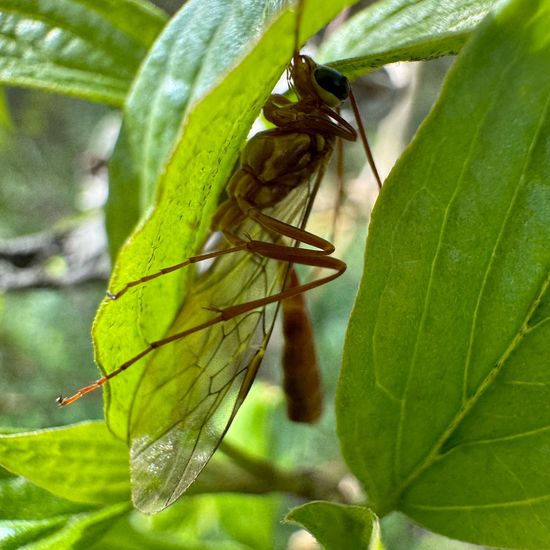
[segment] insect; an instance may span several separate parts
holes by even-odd
[[[141,352],[95,382],[67,398],[60,397],[57,402],[64,407],[103,385],[146,357],[148,361],[133,403],[129,419],[133,496],[136,507],[147,512],[159,511],[174,502],[195,479],[215,451],[248,393],[264,355],[279,303],[282,307],[288,341],[286,376],[289,415],[296,421],[314,422],[321,413],[321,395],[308,322],[303,303],[303,293],[334,280],[346,270],[346,263],[332,256],[335,247],[328,241],[304,229],[327,164],[338,139],[355,141],[359,133],[338,112],[337,106],[349,96],[356,116],[358,110],[347,80],[342,74],[299,53],[298,29],[303,6],[301,1],[298,5],[294,53],[288,71],[296,97],[295,101],[278,94],[271,95],[263,109],[264,117],[275,126],[252,137],[242,151],[240,166],[230,179],[227,189],[228,198],[219,206],[212,223],[212,230],[224,234],[226,245],[216,250],[203,253],[129,283],[108,295],[115,300],[122,299],[127,292],[156,278],[206,260],[213,260],[213,265],[195,280],[184,303],[167,336],[152,343]],[[294,268],[295,264],[326,269],[331,273],[304,283],[299,281]],[[359,134],[375,176],[380,184],[364,130],[360,124]],[[175,357],[178,365],[176,372],[163,367]]]

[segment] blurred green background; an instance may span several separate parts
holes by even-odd
[[[0,368],[3,398],[0,402],[0,424],[34,428],[67,423],[88,418],[101,418],[101,406],[99,394],[74,409],[62,410],[55,406],[56,394],[95,377],[90,338],[90,326],[105,285],[102,281],[91,281],[65,287],[56,287],[52,281],[65,278],[67,267],[63,246],[49,246],[56,236],[79,226],[88,217],[100,215],[86,204],[85,196],[93,179],[85,165],[91,137],[106,116],[112,116],[105,107],[81,101],[32,91],[11,89],[2,91],[5,107],[0,137],[0,286],[3,291],[0,300]],[[49,288],[36,288],[48,285],[47,280],[52,280]]]

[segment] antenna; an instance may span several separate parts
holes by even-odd
[[[368,142],[367,136],[364,128],[357,103],[351,87],[350,86],[349,95],[350,101],[358,127],[359,135],[366,153],[369,165],[380,190],[382,186],[382,182],[376,166],[372,152]]]

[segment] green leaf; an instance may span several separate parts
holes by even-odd
[[[86,548],[93,542],[101,538],[105,533],[113,524],[118,519],[129,512],[131,508],[131,504],[127,502],[104,507],[95,511],[74,515],[68,518],[62,527],[48,536],[37,541],[33,544],[26,547],[30,550],[57,550],[61,548],[73,548],[77,547]]]
[[[328,40],[323,43],[319,56],[322,61],[335,61],[334,66],[352,79],[367,71],[375,69],[392,62],[422,60],[458,53],[471,33],[494,4],[496,0],[447,0],[443,3],[439,0],[385,0],[373,4],[356,15],[329,36]]]
[[[125,445],[113,437],[103,422],[87,422],[66,427],[49,429],[17,434],[0,436],[0,464],[11,472],[23,476],[56,495],[76,502],[93,503],[108,503],[126,501],[129,497],[128,451]]]
[[[102,533],[112,525],[114,519],[129,511],[130,503],[123,503],[100,509],[96,509],[59,498],[20,477],[12,477],[0,480],[0,546],[5,550],[21,548],[44,549],[74,548],[79,544],[89,543],[99,538]]]
[[[447,80],[440,99],[388,179],[374,211],[367,246],[365,272],[349,328],[337,405],[340,437],[345,457],[356,476],[364,483],[374,508],[381,515],[397,508],[432,530],[455,538],[493,546],[550,548],[550,431],[549,384],[550,360],[550,159],[548,155],[550,87],[550,2],[518,0],[499,4],[460,55]]]
[[[22,521],[14,521],[0,522],[0,526],[5,535],[2,548],[6,550],[24,548],[30,550],[57,550],[61,548],[74,548],[78,547],[85,548],[102,537],[115,521],[128,512],[131,507],[130,503],[120,503],[94,511],[63,517],[52,518],[48,520]]]
[[[88,511],[93,508],[88,504],[83,504],[72,502],[58,497],[23,478],[10,474],[3,470],[7,475],[0,480],[0,520],[43,520],[49,518]]]
[[[245,53],[251,42],[257,39],[258,32],[274,15],[277,6],[275,2],[248,0],[195,0],[186,3],[165,28],[146,59],[126,103],[122,130],[110,166],[110,191],[107,212],[107,225],[113,258],[143,212],[151,205],[159,176],[180,138],[182,120],[195,103],[201,99]],[[200,141],[208,139],[207,133]]]
[[[315,501],[295,508],[286,516],[285,521],[300,524],[313,534],[319,543],[327,550],[339,550],[343,548],[359,548],[373,550],[383,550],[378,521],[375,515],[367,508],[360,506],[344,505],[322,501]]]
[[[142,214],[151,206],[159,179],[176,147],[189,142],[182,130],[197,103],[222,82],[227,73],[241,62],[288,0],[192,0],[187,2],[168,24],[150,52],[128,98],[121,134],[110,165],[111,186],[107,211],[107,223],[111,254],[113,259]],[[232,170],[239,145],[291,55],[278,45],[263,58],[256,58],[257,79],[254,72],[250,73],[251,82],[240,87],[238,81],[234,96],[227,95],[221,83],[215,111],[222,120],[211,119],[209,128],[202,126],[193,143],[194,151],[213,140],[211,136],[226,134],[214,131],[222,128],[229,129],[233,120],[235,137],[227,140],[227,160],[214,173],[218,182]],[[303,34],[308,36],[317,28],[321,27],[353,0],[340,0],[332,4],[319,5],[319,12],[311,15],[310,31],[303,25]],[[201,170],[191,188],[201,189],[200,181],[206,182],[206,190],[214,184],[205,179]],[[215,168],[220,163],[214,150],[204,147]],[[286,24],[285,40],[289,42],[293,34],[290,19]],[[190,203],[185,205],[186,210],[195,210],[197,203],[190,195]],[[184,174],[189,167],[183,164]]]
[[[40,0],[0,0],[0,82],[10,85],[36,88],[46,91],[61,93],[118,106],[123,104],[129,86],[148,48],[163,26],[166,19],[161,12],[147,2],[139,0]]]
[[[202,91],[194,93],[192,105],[186,105],[184,113],[170,101],[154,101],[157,110],[150,114],[168,120],[166,109],[178,114],[177,132],[172,143],[161,150],[171,152],[159,176],[154,205],[147,218],[134,233],[118,256],[110,288],[114,292],[125,283],[189,257],[203,241],[220,192],[227,183],[244,140],[253,121],[290,59],[293,49],[295,14],[287,9],[266,28],[264,10],[271,6],[270,14],[277,2],[265,2],[261,11],[252,0],[236,0],[216,35],[224,35],[227,29],[236,26],[245,34],[237,40],[226,40],[216,47],[216,55],[228,56],[232,67],[230,71],[207,51],[201,58],[205,65],[198,67],[191,81],[180,80],[177,89]],[[106,300],[97,315],[94,328],[97,361],[104,372],[110,372],[127,360],[147,348],[149,342],[164,336],[181,305],[185,281],[182,272],[155,280],[116,301]],[[129,410],[145,366],[143,360],[110,382],[106,394],[106,415],[110,428],[121,437],[126,437]],[[324,0],[305,10],[301,31],[304,40],[329,21],[349,2]],[[146,133],[151,153],[160,151],[159,144],[164,142],[158,130]],[[246,30],[239,25],[243,10],[252,9],[258,20],[249,22]],[[221,0],[200,0],[199,4],[213,7],[228,3]],[[177,357],[173,357],[174,365],[166,364],[167,373],[177,366]],[[160,89],[157,75],[145,71]],[[176,16],[172,24],[183,25],[183,16]],[[170,25],[159,39],[159,45],[170,31]],[[185,62],[175,58],[171,61],[172,67]],[[160,49],[159,55],[172,56],[171,52]],[[183,9],[191,9],[196,2],[189,2]],[[195,30],[200,37],[204,30],[198,26]],[[204,18],[196,24],[208,25]],[[244,51],[241,42],[246,44]]]

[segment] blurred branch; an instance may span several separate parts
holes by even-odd
[[[35,288],[55,288],[72,286],[94,280],[106,281],[110,272],[110,262],[106,250],[106,239],[101,216],[94,215],[62,228],[54,228],[48,231],[0,241],[0,291],[10,291]]]
[[[218,453],[194,484],[189,489],[187,494],[219,493],[231,492],[251,494],[265,494],[277,492],[292,494],[307,500],[327,500],[346,503],[350,500],[348,493],[342,489],[340,484],[342,476],[314,469],[289,471],[278,468],[268,461],[255,457],[228,443],[223,441],[219,449],[231,462],[220,460]]]

